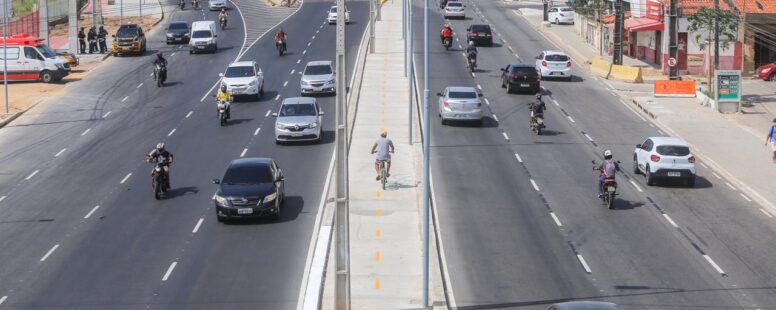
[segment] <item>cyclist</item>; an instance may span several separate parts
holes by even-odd
[[[386,164],[386,178],[390,176],[391,162],[391,157],[390,153],[394,153],[395,149],[393,144],[391,140],[387,138],[387,131],[383,130],[380,134],[380,138],[377,139],[371,150],[370,154],[374,154],[377,153],[375,163],[375,170],[377,174],[376,180],[380,181],[380,163],[383,162]]]

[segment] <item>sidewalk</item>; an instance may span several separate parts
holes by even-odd
[[[695,154],[702,156],[705,163],[725,178],[729,179],[747,195],[772,212],[776,212],[776,194],[771,183],[776,173],[776,166],[771,161],[771,150],[769,146],[764,146],[765,137],[776,109],[776,94],[771,83],[752,81],[744,81],[744,114],[721,114],[701,105],[697,98],[657,98],[653,96],[652,84],[634,84],[608,80],[607,84],[611,85],[615,92],[626,101],[634,103],[631,107],[641,110],[652,117],[652,121],[670,135],[681,137],[690,143]],[[541,15],[541,11],[531,12],[524,12],[525,8],[522,12],[524,17],[556,44],[562,47],[580,64],[585,63],[598,56],[598,52],[570,27],[553,25],[549,28],[541,26]],[[624,56],[625,65],[638,65],[638,60]]]

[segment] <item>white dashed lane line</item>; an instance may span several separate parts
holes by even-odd
[[[555,214],[554,212],[550,212],[550,214],[557,226],[562,227],[562,225],[558,218]]]
[[[301,61],[301,59],[298,59],[296,63],[299,64]]]
[[[177,262],[173,262],[168,268],[162,279],[162,281],[166,281],[168,280],[177,264]]]
[[[265,117],[269,117],[271,113],[271,109],[270,111],[269,109],[265,115]]]
[[[494,120],[498,122],[499,121],[497,115],[495,114],[491,115],[493,116]]]
[[[752,200],[748,197],[742,193],[740,193],[740,196],[746,200],[748,202],[752,202]]]
[[[311,42],[308,42],[307,46],[309,47],[311,44]]]
[[[106,118],[108,116],[113,112],[111,111],[109,111],[105,113],[102,117],[102,118]]]
[[[725,182],[726,185],[730,188],[735,191],[736,189],[733,185],[728,182]]]
[[[629,180],[629,181],[639,192],[643,192],[643,191],[633,180]]]
[[[556,106],[560,106],[557,100],[553,99],[552,98],[552,101]]]
[[[707,167],[704,163],[700,162],[698,163],[704,168],[708,169],[708,165]]]
[[[515,153],[515,156],[518,161],[518,162],[522,163],[523,161],[518,153]]]
[[[582,255],[578,254],[577,253],[577,257],[584,269],[587,273],[592,273],[592,272],[587,263]]]
[[[25,178],[25,180],[29,180],[37,174],[39,173],[39,170],[36,170],[34,171],[29,175]]]
[[[190,111],[186,114],[185,118],[188,118],[192,115],[193,111]]]
[[[253,135],[255,136],[258,135],[261,129],[262,128],[257,128],[254,133]]]
[[[86,129],[83,133],[82,131],[81,136],[83,136],[87,134],[91,129],[92,128],[90,128]]]
[[[723,178],[716,173],[714,172],[712,172],[712,173],[716,178],[721,179]]]
[[[278,94],[275,98],[274,100],[276,101],[279,100],[280,96],[280,94]]]
[[[663,131],[659,130],[658,129],[658,133],[662,135],[666,135],[665,134]]]
[[[3,195],[5,196],[1,196],[0,198],[0,202],[1,202],[7,198],[7,196]]]
[[[502,134],[507,141],[509,141],[509,138],[506,132],[502,132]]]
[[[726,274],[709,256],[704,254],[703,256],[712,266],[716,271],[722,275],[726,275]]]
[[[123,184],[131,177],[132,173],[127,174],[121,181],[120,184]]]
[[[67,148],[64,148],[58,152],[54,155],[54,157],[58,157],[67,150],[65,149]]]
[[[193,230],[192,229],[192,233],[197,233],[200,227],[204,220],[204,218],[200,218],[197,222]]]
[[[477,84],[477,88],[481,91],[482,90],[482,86],[479,84]]]
[[[174,53],[171,53],[170,57],[171,55],[171,57],[175,55],[175,52],[172,52]]]
[[[283,87],[286,87],[288,83],[288,81],[285,81],[283,85]]]
[[[593,141],[594,141],[588,134],[584,134],[584,135],[588,140],[592,142]]]
[[[292,69],[290,72],[291,76],[292,75],[295,73],[295,69]]]
[[[667,221],[675,228],[679,228],[677,224],[675,223],[669,215],[664,213],[665,214],[662,214]]]
[[[89,212],[84,216],[84,219],[86,219],[90,218],[93,213],[97,211],[100,207],[98,204],[97,206],[96,206]]]
[[[541,191],[540,190],[536,182],[532,179],[530,179],[530,182],[535,190],[537,191]]]
[[[759,209],[760,211],[768,217],[770,218],[774,218],[773,217],[770,213],[763,209]]]
[[[570,116],[567,116],[568,120],[573,123],[575,123],[574,119]]]
[[[240,157],[244,157],[248,150],[247,148],[243,148],[245,149],[241,152]]]
[[[128,98],[128,96],[124,97],[121,101],[122,103],[126,101]]]
[[[484,100],[487,105],[490,105],[490,103],[488,99],[486,97]]]
[[[3,304],[8,297],[9,296],[4,296],[0,297],[0,305]]]
[[[141,83],[135,88],[139,88],[138,89],[143,86],[144,83]]]
[[[306,54],[306,50],[304,50],[302,54],[304,54],[302,55]]]
[[[59,247],[59,244],[56,244],[38,261],[43,262]]]
[[[168,137],[173,135],[173,133],[177,130],[175,128],[173,129],[168,133]]]

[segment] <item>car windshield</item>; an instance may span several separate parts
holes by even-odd
[[[573,9],[569,7],[564,7],[559,9],[561,10],[559,11],[564,12],[573,12]]]
[[[690,154],[689,147],[685,146],[663,145],[659,146],[657,146],[656,150],[658,154],[668,156],[686,156]]]
[[[336,7],[332,7],[330,10],[331,13],[335,13],[337,12],[337,8]]]
[[[280,111],[279,116],[283,117],[284,116],[290,117],[291,116],[316,116],[316,110],[314,104],[287,104],[282,106]]]
[[[56,57],[56,53],[47,46],[48,45],[42,44],[40,44],[36,46],[36,48],[43,56],[47,58],[51,58]]]
[[[328,65],[309,65],[311,66],[307,66],[304,72],[304,75],[324,75],[331,74],[332,72],[331,67]]]
[[[266,183],[273,182],[273,177],[268,165],[262,164],[258,165],[234,167],[227,170],[223,178],[222,184],[234,185]]]
[[[448,95],[449,98],[454,99],[473,99],[478,97],[477,93],[469,91],[450,91]]]
[[[184,30],[188,29],[188,27],[186,23],[172,23],[169,25],[169,29],[172,30]]]
[[[211,35],[210,31],[204,30],[200,30],[198,31],[194,31],[192,35],[192,38],[210,38],[211,36]]]
[[[546,61],[553,61],[562,62],[566,62],[569,60],[568,56],[564,55],[556,54],[552,54],[550,55],[546,55],[545,58]]]
[[[122,28],[118,29],[116,36],[119,37],[133,36],[137,36],[138,35],[138,31],[137,28],[132,28],[124,27],[126,28]]]
[[[226,71],[224,76],[228,78],[239,77],[250,77],[255,75],[254,72],[253,67],[249,66],[240,66],[238,67],[228,67]]]
[[[489,26],[485,25],[475,25],[471,27],[471,31],[474,32],[490,32],[490,30]]]
[[[463,5],[461,3],[455,2],[448,2],[447,5],[449,7],[462,7]]]

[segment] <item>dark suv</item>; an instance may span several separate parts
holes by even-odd
[[[493,39],[491,29],[489,25],[477,24],[479,25],[473,25],[467,28],[467,41],[473,41],[476,46],[486,46],[493,47]]]
[[[273,159],[267,158],[242,158],[231,161],[221,181],[215,178],[214,183],[220,185],[214,197],[218,222],[231,218],[248,217],[256,217],[269,215],[276,219],[280,217],[281,207],[284,201],[284,178],[281,170]]]
[[[514,91],[529,91],[533,94],[540,93],[540,82],[541,78],[538,72],[534,66],[527,64],[510,64],[501,69],[502,73],[502,83],[501,87],[507,89],[507,93],[510,93]]]

